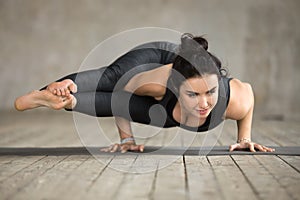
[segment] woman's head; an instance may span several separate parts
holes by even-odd
[[[208,47],[208,41],[202,37],[195,37],[187,33],[182,35],[178,54],[173,63],[173,69],[170,76],[170,81],[173,92],[177,95],[184,111],[201,118],[206,118],[217,102],[218,98],[219,81],[221,76],[225,76],[222,72],[221,63],[218,58],[207,51]]]
[[[205,75],[211,75],[215,74],[220,81],[221,76],[225,76],[224,72],[226,71],[222,68],[220,60],[211,53],[207,51],[208,47],[208,41],[202,37],[195,37],[188,33],[186,33],[181,36],[181,42],[178,53],[173,63],[173,69],[170,77],[172,85],[176,88],[179,89],[182,83],[187,79],[197,77],[201,77]]]
[[[190,78],[183,82],[179,90],[179,95],[178,100],[180,103],[182,111],[187,115],[202,119],[207,117],[215,106],[217,102],[218,98],[218,77],[214,74],[210,75],[203,75],[202,77],[198,77]]]

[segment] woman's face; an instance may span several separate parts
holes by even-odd
[[[182,112],[191,117],[196,117],[200,119],[205,119],[210,113],[216,104],[218,99],[218,87],[219,87],[217,75],[213,74],[214,75],[208,74],[210,75],[205,75],[201,77],[190,78],[183,82],[180,87],[179,94],[179,101],[181,105]]]

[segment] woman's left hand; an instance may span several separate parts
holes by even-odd
[[[265,146],[252,142],[239,142],[241,143],[237,143],[229,146],[229,151],[240,150],[250,149],[251,152],[256,152],[255,148],[256,149],[263,152],[273,152],[276,150],[272,148],[269,148]]]

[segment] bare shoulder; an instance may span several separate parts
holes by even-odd
[[[248,83],[243,82],[237,79],[232,79],[230,82],[230,98],[228,106],[226,112],[226,118],[237,120],[242,119],[248,112],[252,107],[253,109],[254,101],[254,97],[252,88],[250,84]]]

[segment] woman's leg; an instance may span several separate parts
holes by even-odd
[[[68,92],[72,93],[77,91],[77,94],[88,92],[112,92],[114,88],[122,76],[129,71],[134,72],[127,75],[128,80],[137,73],[158,67],[160,65],[152,65],[159,63],[164,64],[169,63],[169,60],[162,59],[163,54],[159,49],[153,48],[146,48],[131,51],[123,55],[108,67],[103,67],[98,69],[85,71],[68,75],[56,81],[59,85],[55,85],[59,88],[59,92],[53,92],[52,94],[57,94],[64,98],[67,97],[73,97],[68,94]],[[43,92],[49,86],[46,86],[39,90],[41,93],[34,91],[16,99],[15,104],[16,109],[21,110],[30,109],[41,106],[46,106],[55,109],[59,109],[67,104],[56,96],[49,96],[49,93]],[[122,83],[120,88],[126,83]],[[152,64],[148,66],[149,62]]]
[[[107,67],[75,73],[66,76],[47,86],[42,88],[41,90],[47,89],[54,94],[61,96],[67,96],[71,93],[82,92],[92,92],[97,91],[108,92],[112,92],[122,76],[122,83],[119,83],[117,90],[121,89],[135,74],[152,69],[153,69],[165,64],[170,63],[173,61],[175,54],[171,51],[175,48],[174,44],[161,42],[155,42],[140,46],[137,48],[133,49],[121,56],[117,59],[111,64]],[[124,77],[125,73],[127,75]]]
[[[147,96],[141,96],[137,95],[124,91],[117,91],[112,93],[110,92],[97,92],[77,93],[73,95],[76,99],[76,105],[70,110],[97,117],[105,117],[118,116],[126,119],[132,121],[144,124],[148,124],[161,127],[165,127],[166,117],[167,117],[164,108],[162,108],[154,98]]]
[[[100,89],[98,85],[99,85],[100,78],[102,77],[103,73],[107,67],[102,67],[102,68],[84,71],[76,73],[70,74],[40,89],[40,90],[44,90],[47,89],[53,93],[54,94],[61,96],[65,96],[64,91],[65,93],[67,89],[68,90],[73,93],[80,92],[89,92],[96,91]]]
[[[107,67],[102,67],[97,69],[80,72],[71,74],[64,77],[56,81],[53,87],[49,87],[49,91],[54,91],[55,88],[58,88],[57,93],[53,92],[54,94],[63,95],[69,91],[73,93],[77,88],[77,92],[92,92],[96,91],[111,92],[115,89],[114,88],[120,79],[125,73],[127,78],[123,78],[124,84],[123,82],[119,85],[119,89],[132,77],[138,73],[156,68],[160,66],[171,62],[173,57],[173,52],[167,52],[159,48],[154,45],[151,49],[150,47],[132,50],[126,53],[117,59],[111,64]],[[40,89],[42,90],[47,88],[47,86]]]

